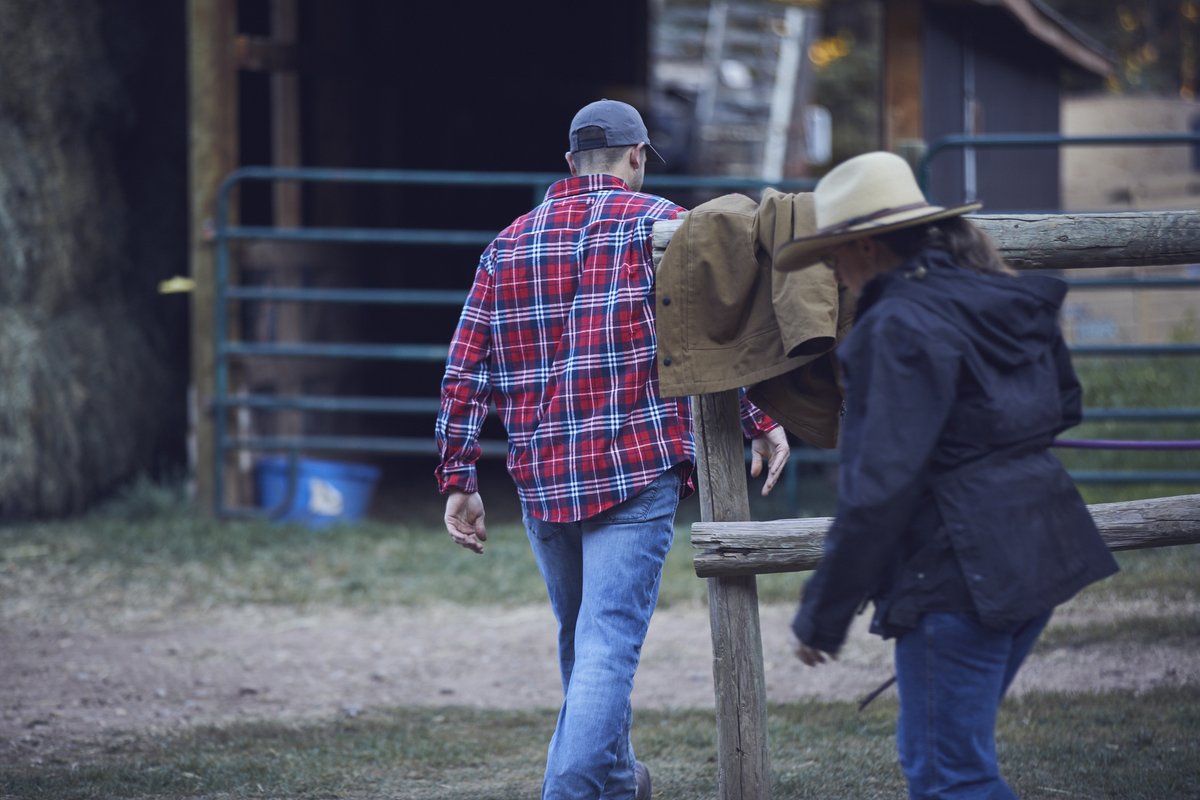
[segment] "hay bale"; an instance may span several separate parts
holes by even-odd
[[[153,290],[159,278],[182,265],[167,252],[152,253],[153,237],[138,232],[162,220],[141,217],[129,198],[149,207],[156,203],[130,169],[152,174],[160,165],[129,152],[141,136],[164,134],[145,130],[129,86],[137,59],[130,48],[127,27],[115,27],[101,12],[127,16],[135,6],[120,1],[103,10],[98,0],[0,0],[0,150],[0,388],[0,520],[76,513],[159,460],[158,452],[170,428],[182,444],[184,353],[178,349],[178,327]],[[169,198],[157,204],[171,209]]]
[[[0,374],[6,375],[0,399],[0,508],[7,520],[78,512],[129,478],[145,460],[147,421],[164,416],[159,408],[168,386],[167,373],[152,368],[158,357],[121,307],[71,309],[49,321],[11,310],[0,311]]]

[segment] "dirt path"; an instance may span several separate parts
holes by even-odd
[[[554,660],[554,623],[546,606],[481,610],[438,606],[367,614],[331,609],[309,614],[274,608],[233,609],[202,618],[114,623],[110,628],[7,623],[0,628],[0,762],[35,763],[116,736],[201,724],[256,719],[286,720],[368,714],[375,708],[399,705],[461,705],[500,708],[556,707],[561,696]],[[1166,684],[1200,684],[1200,661],[1190,649],[1109,641],[1102,644],[1035,652],[1013,690],[1073,690],[1143,689]],[[860,617],[837,665],[805,670],[790,654],[787,626],[792,606],[764,606],[761,611],[767,691],[772,702],[807,697],[857,699],[891,675],[890,645],[865,633]],[[661,609],[652,624],[635,690],[635,707],[713,707],[710,634],[705,608]],[[1200,611],[1146,601],[1101,609],[1072,604],[1061,610],[1054,624],[1079,624],[1125,616],[1147,617]]]

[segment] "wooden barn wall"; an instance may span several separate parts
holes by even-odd
[[[940,5],[927,6],[922,32],[924,40],[923,82],[926,88],[924,118],[925,141],[931,144],[947,134],[964,132],[964,82],[968,49],[974,55],[975,89],[978,100],[975,133],[1058,133],[1060,62],[1052,51],[1036,42],[1004,13],[974,11],[968,14]],[[1055,147],[983,149],[976,150],[977,196],[988,210],[1048,210],[1060,207],[1059,172],[1060,155]],[[954,203],[964,199],[963,151],[959,147],[936,156],[931,168],[931,193],[937,203]]]

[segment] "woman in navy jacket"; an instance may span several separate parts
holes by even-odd
[[[847,403],[842,431],[838,506],[820,565],[807,584],[793,626],[799,659],[813,667],[838,652],[852,618],[868,599],[874,602],[873,632],[894,639],[900,705],[896,744],[912,798],[1015,798],[999,774],[993,742],[997,707],[1055,606],[1117,569],[1069,475],[1048,449],[1056,435],[1081,419],[1081,392],[1057,321],[1066,286],[1055,278],[1016,275],[1002,261],[987,236],[963,216],[979,205],[943,208],[927,204],[906,162],[889,153],[871,153],[848,160],[823,177],[814,191],[818,235],[790,242],[776,257],[776,269],[799,269],[821,261],[835,270],[840,283],[859,296],[854,328],[837,350]]]

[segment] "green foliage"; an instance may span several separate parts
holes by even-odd
[[[1109,88],[1116,92],[1139,92],[1181,96],[1189,100],[1195,95],[1197,72],[1196,45],[1200,38],[1200,5],[1194,0],[1046,0],[1047,4],[1092,38],[1108,49],[1115,59],[1114,72]]]

